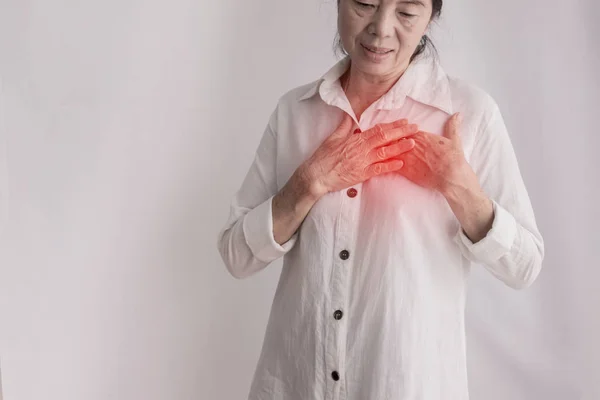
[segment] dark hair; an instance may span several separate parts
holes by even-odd
[[[428,47],[437,55],[437,50],[431,39],[425,34],[421,39],[421,40],[415,51],[411,57],[410,62],[416,57],[422,54]],[[442,10],[443,0],[432,0],[432,14],[430,20],[435,20],[439,18]],[[336,54],[340,54],[344,56],[348,54],[343,47],[339,33],[337,31],[334,41],[334,51]],[[340,0],[337,0],[338,9],[339,7]]]

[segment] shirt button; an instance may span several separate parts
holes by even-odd
[[[336,310],[334,313],[334,318],[335,320],[339,320],[342,319],[343,313],[341,310]]]
[[[340,378],[339,373],[337,371],[333,371],[331,375],[333,380],[336,381],[338,381]]]
[[[347,190],[347,195],[351,198],[352,198],[356,197],[357,193],[357,190],[355,188],[351,188]]]
[[[342,250],[339,254],[340,258],[343,260],[347,260],[349,257],[349,252],[346,250]]]

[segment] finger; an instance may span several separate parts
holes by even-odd
[[[353,119],[348,113],[344,112],[343,115],[342,119],[337,129],[335,130],[334,135],[339,136],[343,136],[349,133],[354,123]]]
[[[382,129],[378,124],[373,131],[370,130],[365,132],[367,135],[367,142],[370,148],[374,148],[382,146],[388,144],[388,143],[402,138],[416,133],[418,132],[418,126],[415,124],[402,124],[404,125],[397,124],[394,128],[387,130]]]
[[[367,130],[363,133],[363,136],[368,136],[374,133],[376,133],[380,130],[389,130],[397,128],[404,126],[408,124],[408,120],[405,118],[388,123],[380,123]]]
[[[376,125],[380,125],[383,130],[389,130],[401,127],[408,124],[408,119],[404,118],[388,123],[381,123]]]
[[[365,180],[375,176],[390,172],[398,171],[404,166],[404,162],[401,160],[395,159],[391,159],[383,162],[378,162],[370,165],[366,171],[367,178]]]
[[[373,163],[383,161],[391,158],[396,157],[414,148],[415,144],[415,140],[411,139],[401,139],[387,146],[383,146],[372,150],[369,155],[369,161]]]
[[[459,130],[461,123],[461,115],[457,112],[450,117],[446,122],[444,129],[444,136],[449,139],[454,140],[459,140]]]
[[[379,123],[362,133],[362,137],[369,137],[375,134],[375,135],[382,130],[385,131],[402,127],[408,124],[408,120],[405,118],[398,120],[388,123]]]

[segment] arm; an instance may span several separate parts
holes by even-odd
[[[308,214],[311,208],[321,196],[317,192],[309,181],[304,172],[304,168],[300,166],[279,193],[275,195],[272,201],[273,227],[273,235],[277,243],[281,244],[287,242],[295,233]]]
[[[278,194],[277,192],[276,175],[276,156],[277,148],[274,128],[276,113],[275,111],[269,121],[256,152],[254,160],[240,188],[232,200],[229,219],[218,235],[218,249],[227,269],[231,275],[239,279],[251,276],[291,250],[297,239],[297,230],[317,199],[317,196],[311,195],[300,167]]]
[[[472,183],[461,188],[451,188],[445,197],[462,225],[454,238],[465,257],[474,262],[480,263],[496,277],[512,288],[519,289],[530,286],[539,274],[544,256],[544,246],[543,239],[537,227],[533,210],[504,121],[495,102],[493,108],[482,130],[476,136],[472,154],[469,162],[480,185]]]
[[[273,129],[276,112],[272,117],[260,143],[254,162],[232,204],[230,218],[219,235],[218,246],[222,257],[229,271],[234,277],[241,278],[251,275],[291,250],[297,239],[297,230],[316,201],[327,193],[340,190],[377,175],[399,170],[404,164],[395,157],[412,149],[414,143],[413,139],[398,141],[417,132],[417,126],[402,120],[387,124],[379,124],[360,135],[353,135],[351,129],[354,120],[344,112],[340,125],[295,172],[280,192],[276,194],[276,136]]]

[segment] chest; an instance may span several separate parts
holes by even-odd
[[[312,155],[317,149],[336,129],[345,111],[337,107],[324,105],[310,110],[310,114],[299,112],[279,127],[280,131],[277,152],[277,179],[278,189],[282,188],[298,167]],[[420,130],[439,135],[443,134],[444,125],[449,117],[447,113],[435,108],[411,100],[407,98],[402,107],[389,110],[385,109],[370,108],[363,113],[358,121],[358,127],[364,132],[380,123],[388,123],[405,118],[411,123],[417,124]]]

